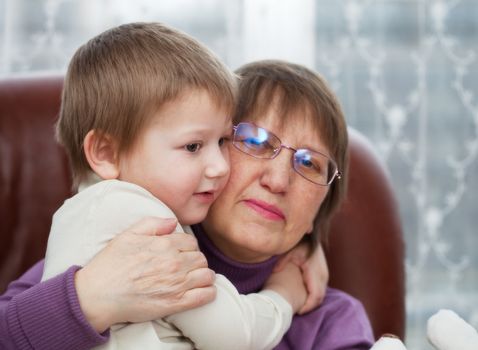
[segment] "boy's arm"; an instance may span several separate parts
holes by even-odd
[[[271,285],[271,289],[266,289],[261,292],[244,295],[239,294],[236,288],[224,276],[217,274],[215,285],[217,289],[216,299],[211,303],[195,309],[190,310],[170,316],[166,319],[182,331],[184,335],[190,339],[198,349],[271,349],[278,344],[290,326],[293,312],[292,308],[288,301],[277,292],[272,289],[276,288]]]
[[[290,261],[296,265],[301,269],[304,283],[306,287],[308,294],[306,302],[298,313],[299,314],[307,313],[318,307],[322,302],[326,293],[326,289],[329,277],[329,272],[325,256],[321,244],[314,251],[310,253],[310,244],[307,242],[301,242],[286,254],[280,258],[274,269],[274,272],[281,271]]]
[[[215,285],[217,289],[217,296],[215,301],[205,306],[207,311],[196,313],[204,307],[184,312],[170,318],[186,337],[191,338],[198,348],[202,347],[208,349],[249,349],[271,348],[278,343],[289,326],[292,316],[292,311],[288,303],[277,294],[267,292],[249,297],[240,296],[234,286],[223,277],[219,277]],[[96,233],[89,236],[88,247],[95,248],[87,253],[91,256],[86,259],[77,247],[71,243],[76,237],[68,237],[69,253],[59,262],[61,266],[52,267],[53,271],[74,264],[83,264],[102,248],[105,243],[114,237],[114,233],[123,230],[133,222],[144,216],[165,216],[167,208],[159,202],[148,196],[136,186],[118,183],[119,187],[128,186],[127,191],[115,191],[101,200],[102,205],[95,208],[96,215],[95,220]],[[66,238],[64,231],[60,230],[63,239]],[[265,330],[273,335],[267,338]],[[56,250],[65,248],[57,244]],[[87,231],[93,233],[92,228]]]
[[[297,313],[302,308],[306,301],[307,293],[303,278],[302,273],[299,267],[293,263],[287,263],[285,267],[280,271],[274,272],[268,279],[265,284],[264,289],[272,290],[278,293],[285,298],[288,303],[292,306],[293,313]]]
[[[55,276],[73,265],[84,266],[114,238],[140,220],[148,216],[154,216],[164,218],[175,218],[174,214],[169,209],[156,199],[148,192],[140,187],[126,182],[113,180],[100,182],[86,189],[68,200],[53,216],[52,226],[49,237],[42,280]],[[179,224],[177,228],[181,230]]]

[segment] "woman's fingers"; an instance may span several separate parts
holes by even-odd
[[[145,218],[118,235],[84,267],[76,273],[75,284],[80,304],[87,318],[95,329],[102,331],[117,322],[141,322],[157,319],[207,303],[215,298],[215,289],[213,285],[215,274],[207,268],[207,260],[198,249],[197,241],[193,235],[182,233],[167,234],[175,229],[176,221],[156,218]]]
[[[126,232],[138,234],[149,235],[161,235],[168,234],[173,232],[177,224],[177,219],[173,218],[146,217],[134,224],[126,230]]]
[[[177,299],[171,298],[174,300],[169,305],[168,315],[198,307],[208,303],[214,300],[216,296],[216,288],[213,284],[215,279],[215,272],[207,268],[203,268],[201,269],[194,270],[189,273],[184,285],[185,292],[179,295]]]
[[[215,299],[216,295],[216,288],[213,284],[212,286],[210,286],[199,288],[190,289],[185,292],[181,298],[181,302],[177,303],[176,308],[173,306],[169,314],[174,314],[182,311],[187,310],[201,306],[211,302]]]
[[[213,285],[215,278],[215,272],[209,268],[205,267],[206,268],[201,268],[190,271],[187,276],[187,280],[185,282],[185,289],[187,290],[206,287]]]
[[[180,260],[185,272],[188,272],[196,270],[196,269],[207,268],[208,266],[207,260],[203,253],[199,251],[183,251],[185,252],[180,252],[177,254],[181,254],[179,260]]]
[[[181,252],[198,251],[198,244],[196,239],[192,234],[182,233],[177,232],[171,235],[167,236],[160,237],[163,239],[167,239],[168,240],[172,250],[172,252]]]

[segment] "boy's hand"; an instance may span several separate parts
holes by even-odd
[[[296,313],[302,309],[307,298],[307,291],[303,281],[301,270],[298,266],[292,263],[286,263],[281,270],[273,273],[265,283],[264,289],[272,290],[278,293],[287,300],[287,301],[292,307],[294,313]]]
[[[324,298],[329,277],[329,273],[327,264],[321,244],[308,258],[309,246],[307,243],[300,243],[280,259],[275,267],[274,271],[281,271],[287,264],[291,262],[298,266],[302,272],[302,277],[308,293],[307,299],[305,303],[298,313],[303,314],[308,312],[314,309],[321,304]]]

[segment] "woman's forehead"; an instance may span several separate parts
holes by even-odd
[[[328,122],[321,108],[305,96],[301,94],[287,94],[281,87],[269,87],[258,92],[252,104],[251,104],[243,110],[241,115],[236,115],[235,122],[247,121],[259,124],[266,122],[272,125],[274,130],[269,130],[275,133],[281,138],[281,134],[286,130],[291,131],[297,126],[301,130],[309,130],[308,134],[319,139],[318,141],[310,140],[310,142],[316,143],[320,141],[321,146],[326,148],[321,151],[334,149],[331,146],[334,138],[330,135],[332,123]]]
[[[293,123],[304,124],[311,128],[313,127],[316,131],[320,132],[321,124],[320,116],[316,114],[316,109],[312,107],[311,102],[307,100],[304,96],[294,96],[294,98],[285,94],[282,90],[279,89],[268,95],[260,94],[255,102],[255,104],[249,114],[255,120],[266,118],[272,118],[274,123],[281,128]]]
[[[249,121],[272,132],[278,136],[284,144],[286,144],[295,148],[307,148],[328,154],[329,148],[325,141],[319,128],[318,123],[314,123],[311,116],[307,117],[302,111],[290,111],[289,113],[282,115],[273,109],[269,109],[269,111],[254,118],[246,121]]]

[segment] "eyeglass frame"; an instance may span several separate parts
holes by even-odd
[[[245,154],[257,159],[267,159],[271,160],[277,157],[280,153],[283,148],[290,150],[293,152],[291,160],[292,165],[292,169],[303,178],[312,183],[319,186],[330,186],[336,178],[339,180],[342,178],[342,173],[340,172],[336,163],[332,158],[325,154],[317,151],[304,148],[297,149],[288,145],[282,143],[282,141],[277,135],[270,131],[253,123],[249,122],[241,122],[233,126],[233,131],[232,144],[236,149]],[[236,143],[241,142],[236,140],[236,134],[238,127],[242,124],[251,125],[259,129],[266,131],[268,135],[272,135],[280,142],[280,146],[274,149],[273,157],[260,157],[246,152],[240,148]],[[318,183],[308,178],[303,174],[297,170],[295,166],[294,157],[297,152],[302,149],[319,154],[324,157],[335,166],[335,170],[327,184]]]

